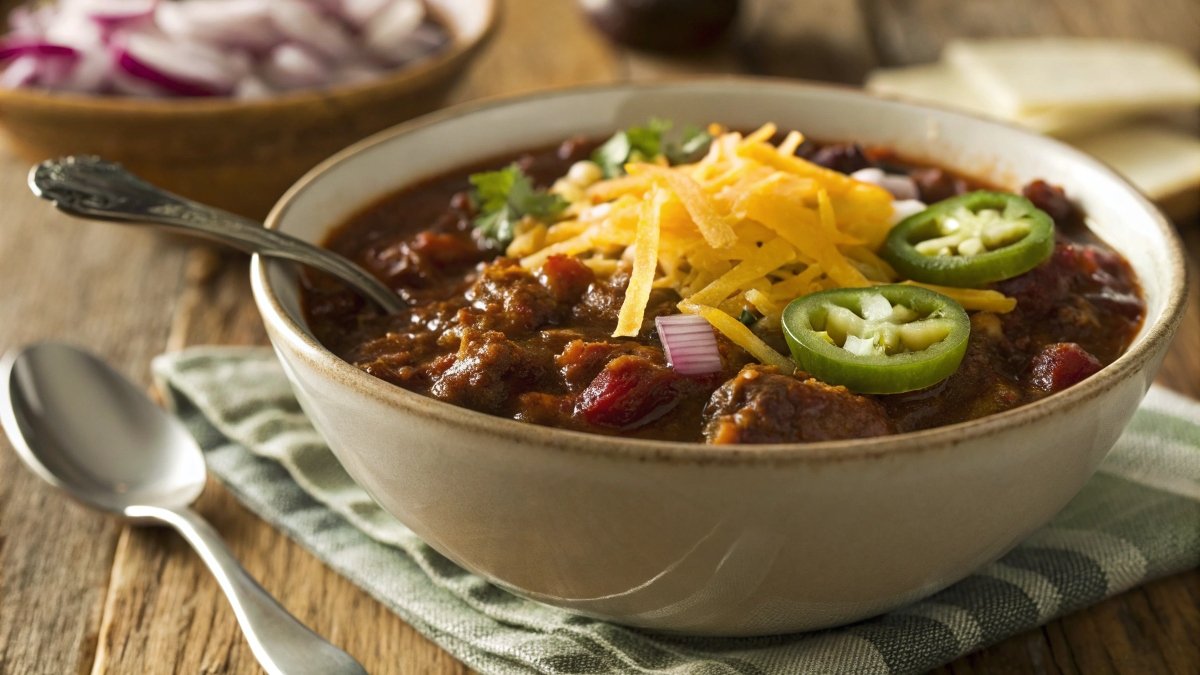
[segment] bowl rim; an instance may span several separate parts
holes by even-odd
[[[496,31],[500,12],[500,0],[482,0],[478,11],[484,12],[482,28],[474,35],[466,36],[455,30],[446,48],[410,66],[396,67],[381,77],[329,87],[303,88],[257,99],[241,99],[230,96],[145,98],[133,96],[103,96],[72,92],[62,92],[40,89],[0,89],[0,106],[17,105],[29,107],[54,107],[62,109],[77,109],[92,114],[112,114],[124,116],[158,117],[236,112],[270,114],[282,108],[356,96],[387,88],[419,85],[427,78],[478,51]]]
[[[1135,375],[1174,334],[1185,313],[1189,278],[1182,244],[1172,225],[1155,205],[1114,169],[1076,148],[1008,122],[900,97],[878,95],[853,86],[746,75],[685,77],[645,84],[628,82],[566,86],[515,96],[494,97],[452,106],[394,126],[347,147],[314,167],[282,196],[268,215],[264,226],[277,230],[298,196],[322,178],[324,174],[370,148],[449,120],[508,105],[589,93],[648,91],[735,83],[794,90],[830,91],[853,98],[884,100],[916,111],[931,110],[1013,130],[1052,145],[1074,162],[1091,165],[1129,190],[1145,216],[1163,235],[1170,267],[1163,313],[1127,351],[1101,371],[1078,384],[1033,403],[972,420],[889,436],[808,443],[714,445],[696,442],[637,439],[535,425],[464,408],[413,392],[371,376],[329,351],[286,313],[267,275],[265,262],[257,255],[252,256],[250,270],[252,291],[266,327],[284,340],[295,355],[326,376],[384,404],[443,423],[529,445],[607,457],[650,461],[729,465],[819,463],[860,460],[943,449],[1068,412],[1104,393],[1113,384]]]

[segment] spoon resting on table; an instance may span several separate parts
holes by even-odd
[[[20,457],[36,475],[88,506],[122,517],[137,525],[164,524],[176,529],[201,556],[228,598],[257,660],[270,675],[365,675],[366,671],[351,657],[304,626],[249,576],[226,548],[216,531],[189,506],[200,494],[206,483],[206,468],[200,447],[180,421],[152,403],[139,388],[90,353],[62,344],[40,343],[6,355],[0,363],[0,422]]]
[[[338,254],[287,234],[265,228],[255,221],[187,199],[161,189],[133,175],[118,164],[90,156],[72,156],[43,162],[33,167],[29,173],[28,184],[35,195],[54,203],[59,210],[76,217],[122,222],[153,224],[180,234],[214,240],[245,252],[295,261],[327,273],[341,280],[389,313],[398,313],[407,306],[398,295],[361,267]]]

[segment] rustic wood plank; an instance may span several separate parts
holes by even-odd
[[[162,348],[175,295],[182,284],[178,270],[184,251],[175,243],[135,229],[102,224],[87,224],[65,217],[31,195],[25,185],[26,167],[0,142],[0,204],[4,205],[4,221],[0,227],[0,286],[5,292],[0,307],[0,351],[41,339],[63,340],[89,347],[144,383],[148,381],[147,361]],[[120,527],[114,520],[74,504],[38,480],[21,465],[5,438],[0,446],[0,673],[85,673],[91,666],[103,601]]]

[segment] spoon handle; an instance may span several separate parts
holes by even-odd
[[[29,188],[38,196],[53,202],[59,210],[77,217],[124,222],[152,223],[182,234],[218,241],[242,251],[299,262],[330,274],[346,282],[391,314],[405,309],[404,302],[392,291],[357,265],[337,254],[292,236],[268,229],[249,219],[189,200],[161,189],[131,174],[118,164],[90,156],[73,156],[55,160],[48,160],[34,167],[29,174]]]
[[[187,508],[172,509],[150,506],[137,506],[125,508],[125,515],[130,518],[159,520],[175,528],[194,548],[214,575],[230,602],[255,656],[265,671],[271,675],[367,675],[361,665],[347,654],[304,626],[259,585],[241,566],[231,554],[216,531],[198,514]]]

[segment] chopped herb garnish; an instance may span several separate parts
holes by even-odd
[[[666,151],[667,156],[671,164],[682,164],[697,161],[707,152],[713,139],[712,135],[702,128],[693,126],[683,128],[681,141],[677,144],[669,144]]]
[[[644,126],[631,127],[617,133],[593,152],[592,160],[600,166],[608,179],[624,174],[624,165],[630,162],[649,162],[664,156],[672,165],[697,160],[699,155],[706,151],[712,139],[711,135],[702,129],[693,126],[685,127],[678,142],[667,137],[673,125],[670,121],[652,117]]]
[[[754,313],[747,309],[743,309],[738,318],[739,322],[749,327],[751,327],[757,322],[758,318]]]
[[[474,174],[468,178],[474,188],[473,199],[479,210],[474,224],[486,238],[500,246],[507,246],[515,236],[515,227],[522,218],[529,217],[545,221],[553,220],[567,207],[567,203],[561,196],[534,188],[530,179],[515,163],[501,170]]]

